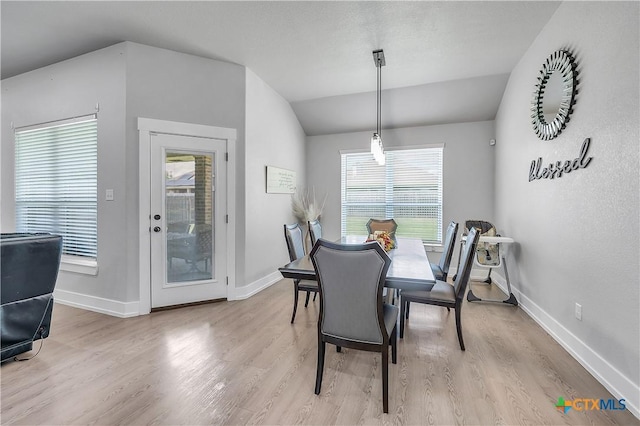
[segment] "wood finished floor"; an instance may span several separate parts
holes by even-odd
[[[245,301],[217,303],[158,312],[136,318],[122,319],[56,304],[51,333],[38,357],[25,362],[7,362],[1,366],[1,423],[38,425],[79,424],[398,424],[561,425],[640,424],[629,411],[570,411],[565,415],[554,407],[557,398],[612,398],[609,392],[520,309],[507,306],[465,302],[462,313],[466,352],[460,351],[456,336],[454,314],[438,307],[412,304],[404,338],[398,342],[398,363],[390,366],[390,414],[382,414],[380,366],[380,355],[346,349],[339,353],[328,346],[322,391],[318,397],[313,392],[315,378],[317,301],[305,309],[301,302],[294,325],[289,324],[293,299],[291,280],[284,280]],[[481,297],[489,286],[474,284],[474,292]]]

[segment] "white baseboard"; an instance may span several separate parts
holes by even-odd
[[[519,306],[555,340],[617,399],[625,399],[626,408],[636,417],[640,419],[640,386],[624,375],[576,336],[532,301],[512,286],[512,291],[518,300]],[[491,274],[493,282],[507,295],[507,289],[506,280],[502,275],[496,274],[497,270]]]
[[[269,287],[275,283],[283,279],[283,277],[279,271],[276,271],[251,283],[246,286],[240,287],[236,287],[234,292],[233,299],[228,300],[243,300],[248,298]]]
[[[54,289],[54,300],[58,303],[87,310],[123,318],[133,317],[139,315],[139,302],[122,302],[64,290]]]
[[[126,318],[140,315],[139,308],[139,301],[129,302],[123,302],[59,289],[55,289],[54,292],[55,301],[61,304],[118,317]],[[235,288],[234,294],[227,300],[241,300],[246,299],[269,287],[283,278],[278,270],[268,275],[253,282],[246,286]]]

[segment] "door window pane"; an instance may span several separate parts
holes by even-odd
[[[213,155],[207,154],[176,152],[167,152],[165,160],[165,210],[167,229],[167,282],[171,283],[212,279],[214,275],[213,219],[215,210],[213,192],[214,188]]]

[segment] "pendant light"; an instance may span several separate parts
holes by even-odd
[[[385,155],[381,135],[381,67],[386,65],[383,49],[372,51],[375,65],[377,69],[377,108],[376,129],[371,139],[371,153],[373,154],[374,158],[379,165],[385,165]]]

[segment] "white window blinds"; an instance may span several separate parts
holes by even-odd
[[[15,130],[16,156],[15,168],[16,210],[16,227],[18,232],[46,232],[63,236],[63,254],[95,259],[97,255],[97,117],[92,115],[78,118],[19,129]]]
[[[370,152],[341,154],[341,235],[366,235],[366,223],[371,218],[382,219],[393,218],[398,224],[397,235],[422,239],[424,243],[442,244],[442,205],[443,183],[442,174],[443,148],[439,146],[434,148],[422,148],[385,151],[386,159],[385,165],[378,165]]]

